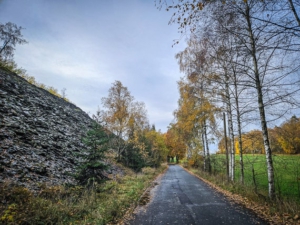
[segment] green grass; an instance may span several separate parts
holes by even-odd
[[[300,199],[300,155],[274,155],[273,158],[275,179],[276,191],[277,196],[281,198]],[[257,192],[263,195],[267,196],[268,190],[268,182],[267,175],[266,160],[265,155],[253,155],[248,154],[243,157],[244,161],[245,185],[250,188],[255,189],[255,183],[257,188]],[[226,169],[225,159],[225,155],[217,154],[219,155],[212,155],[212,168],[214,174],[223,174],[224,179],[226,179],[225,173]],[[240,166],[239,157],[240,156],[236,155],[236,164],[235,173],[236,171],[235,181],[238,182],[240,178]]]
[[[103,224],[114,223],[124,216],[125,212],[130,208],[134,208],[137,204],[141,196],[145,190],[151,183],[154,178],[166,168],[166,165],[158,169],[144,168],[141,173],[137,174],[133,172],[127,171],[127,175],[123,177],[118,177],[114,180],[110,180],[103,183],[95,185],[92,189],[88,190],[83,187],[78,186],[69,188],[61,186],[47,188],[43,188],[36,196],[26,189],[21,187],[10,187],[8,184],[0,185],[0,224],[79,224]]]

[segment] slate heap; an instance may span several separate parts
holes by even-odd
[[[73,104],[51,94],[45,90],[32,85],[22,78],[13,73],[0,69],[0,182],[10,181],[36,191],[41,183],[45,183],[49,185],[55,185],[65,183],[75,183],[74,179],[69,174],[74,173],[76,161],[76,154],[85,147],[81,141],[82,137],[91,126],[92,120],[87,114]]]

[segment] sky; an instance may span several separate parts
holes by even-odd
[[[159,11],[155,6],[154,0],[54,0],[0,0],[0,23],[12,22],[23,27],[22,33],[28,44],[16,46],[15,59],[18,66],[27,70],[28,75],[35,77],[36,81],[55,88],[60,92],[65,88],[67,97],[72,102],[90,115],[95,114],[101,104],[101,98],[108,96],[108,91],[114,81],[119,80],[129,90],[136,101],[141,101],[145,103],[150,123],[155,125],[157,130],[166,131],[169,124],[173,119],[173,112],[177,107],[177,102],[179,95],[177,88],[177,82],[183,74],[179,73],[179,67],[174,55],[185,48],[185,43],[182,39],[179,44],[172,47],[174,40],[180,37],[177,26],[168,24],[171,13],[164,10]]]

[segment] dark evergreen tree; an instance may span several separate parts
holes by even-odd
[[[80,184],[91,185],[95,182],[100,182],[108,178],[102,173],[107,167],[103,161],[105,158],[105,153],[109,148],[108,146],[109,136],[102,126],[94,122],[92,129],[88,131],[86,135],[83,139],[83,143],[85,144],[87,148],[79,154],[80,162],[78,166],[78,170],[76,175],[76,179],[78,179]]]
[[[141,170],[145,165],[145,162],[143,158],[139,148],[138,148],[132,144],[129,144],[126,149],[122,154],[122,162],[128,167],[136,171],[136,172]]]

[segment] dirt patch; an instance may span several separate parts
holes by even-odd
[[[134,210],[130,216],[129,220],[130,219],[132,219],[134,215],[139,213],[143,211],[143,212],[146,211],[147,207],[156,193],[158,188],[157,188],[160,183],[161,180],[164,173],[162,174],[161,174],[152,182],[151,186],[147,188],[141,197],[136,208]]]

